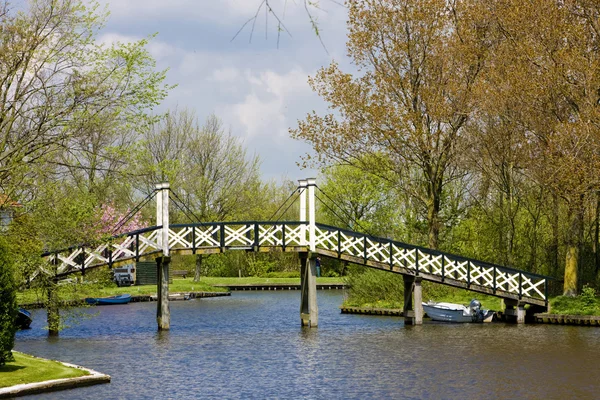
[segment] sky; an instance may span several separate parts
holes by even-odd
[[[290,138],[288,130],[297,126],[297,121],[313,110],[321,114],[327,113],[327,104],[311,90],[306,80],[321,68],[336,60],[342,67],[349,66],[345,48],[347,11],[339,2],[332,0],[319,0],[319,9],[310,6],[311,14],[316,18],[323,45],[312,28],[302,0],[270,0],[270,5],[292,36],[282,31],[278,39],[277,20],[273,15],[266,16],[264,7],[260,12],[252,33],[252,23],[244,24],[255,15],[264,0],[100,0],[100,4],[108,6],[110,16],[105,28],[100,32],[98,39],[104,43],[134,41],[157,33],[148,46],[160,70],[168,68],[167,83],[177,85],[156,112],[162,112],[174,108],[194,110],[201,123],[211,112],[219,116],[233,135],[239,137],[250,155],[255,154],[261,158],[261,172],[264,179],[298,179],[317,176],[317,170],[300,168],[301,156],[312,151],[311,145]],[[242,26],[242,31],[233,39]]]

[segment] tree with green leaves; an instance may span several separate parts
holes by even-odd
[[[439,245],[440,217],[445,187],[459,175],[456,160],[465,124],[473,111],[474,89],[484,64],[488,44],[470,39],[476,36],[477,22],[474,11],[468,2],[449,2],[442,0],[415,2],[395,0],[354,0],[349,2],[348,38],[347,47],[349,56],[360,72],[355,75],[342,71],[335,62],[319,71],[309,82],[314,90],[329,104],[332,113],[325,115],[309,114],[291,133],[292,137],[310,142],[318,156],[317,161],[348,164],[390,180],[397,188],[413,198],[424,211],[428,228],[429,247],[436,249]]]
[[[398,204],[398,197],[389,182],[375,175],[366,174],[361,170],[355,167],[346,165],[328,167],[323,170],[324,182],[319,185],[327,196],[316,193],[325,204],[320,210],[320,214],[325,216],[328,224],[361,232],[384,237],[392,237],[397,238],[402,231],[401,208]]]
[[[23,277],[30,272],[32,257],[17,252],[36,252],[38,272],[37,277],[43,287],[54,288],[53,266],[40,265],[39,250],[54,249],[93,240],[97,236],[93,229],[96,209],[102,204],[111,200],[118,194],[124,197],[129,195],[127,185],[122,185],[129,161],[127,157],[136,136],[154,120],[149,111],[166,96],[169,87],[163,83],[166,71],[155,71],[155,62],[146,48],[148,38],[132,43],[104,45],[97,42],[98,33],[109,13],[99,9],[98,3],[75,0],[29,0],[23,11],[13,10],[7,3],[0,13],[0,192],[22,204],[22,215],[16,215],[15,232],[24,237],[11,236],[11,249],[15,251],[15,258],[26,261],[17,267],[24,270],[19,276]],[[57,332],[58,312],[49,307],[49,333]],[[29,243],[33,246],[22,246],[18,244]]]
[[[97,185],[95,177],[116,169],[123,162],[116,159],[123,156],[115,150],[118,146],[131,142],[122,133],[144,128],[149,119],[147,112],[164,98],[169,87],[164,85],[165,71],[156,72],[154,61],[146,49],[147,39],[128,44],[101,45],[96,42],[97,33],[106,20],[107,13],[99,10],[99,3],[74,0],[29,0],[26,11],[17,12],[6,6],[4,14],[0,15],[0,160],[0,187],[8,195],[32,184],[32,172],[63,173],[80,182],[85,170],[87,190]]]
[[[140,171],[146,191],[150,191],[155,183],[168,180],[184,209],[174,213],[173,220],[197,222],[220,221],[251,216],[263,203],[262,193],[266,193],[268,187],[261,182],[259,175],[259,157],[249,156],[242,142],[224,129],[222,121],[214,115],[209,116],[203,125],[199,123],[194,113],[187,110],[176,110],[166,114],[162,120],[156,123],[146,132],[138,155]],[[202,255],[197,255],[195,280],[199,280],[202,261]]]
[[[9,254],[9,250],[2,238],[0,238],[0,366],[13,359],[11,351],[13,349],[16,327],[17,306],[16,301],[13,265]]]

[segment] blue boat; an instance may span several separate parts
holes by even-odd
[[[93,305],[107,305],[122,304],[126,304],[130,302],[131,298],[131,294],[123,294],[115,296],[100,298],[86,298],[85,300],[88,304]]]
[[[32,321],[32,317],[30,312],[22,308],[19,308],[17,317],[16,322],[18,328],[21,329],[29,329]]]

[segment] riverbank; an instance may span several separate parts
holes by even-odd
[[[202,277],[200,282],[194,282],[192,278],[173,279],[169,287],[169,293],[196,293],[195,297],[203,297],[201,293],[215,293],[213,297],[222,292],[227,294],[230,286],[251,288],[252,287],[299,287],[301,278],[270,278],[248,277],[239,278],[221,277]],[[96,284],[74,283],[59,286],[59,296],[64,306],[70,306],[83,304],[86,297],[108,297],[126,293],[131,294],[132,298],[140,298],[136,301],[152,301],[151,297],[157,293],[157,285],[151,285],[120,287],[112,285],[104,287]],[[20,306],[26,308],[42,308],[46,300],[42,292],[32,289],[17,293],[17,301]],[[340,278],[317,277],[317,285],[322,288],[342,288],[344,284]]]
[[[198,298],[204,298],[225,296],[229,296],[232,294],[228,291],[218,291],[208,292],[202,291],[204,292],[187,292],[169,293],[169,301],[180,301]],[[139,302],[148,302],[157,301],[158,297],[156,293],[151,294],[137,295],[132,295],[130,302],[134,303]],[[66,307],[87,306],[85,299],[76,299],[74,300],[64,300],[60,303],[62,307]],[[45,308],[45,302],[40,301],[40,302],[21,304],[19,306],[26,309],[32,309]]]
[[[0,367],[0,398],[9,398],[46,392],[61,390],[110,382],[110,376],[90,369],[71,364],[40,358],[19,352],[13,351],[15,361],[6,363],[6,365]]]

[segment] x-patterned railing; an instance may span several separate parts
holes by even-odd
[[[322,224],[316,224],[315,246],[318,252],[328,256],[347,260],[359,264],[399,273],[418,276],[426,280],[450,285],[501,297],[521,300],[527,303],[547,306],[549,277],[480,261],[387,239],[379,238]]]
[[[305,238],[308,224],[304,222],[232,222],[181,224],[169,225],[169,248],[175,253],[218,252],[229,250],[249,250],[258,251],[276,248],[286,251],[300,251],[299,247],[306,250]],[[111,266],[131,261],[139,261],[141,257],[161,254],[160,235],[162,226],[155,226],[112,237],[100,243],[80,245],[57,251],[47,252],[42,255],[53,268],[45,271],[60,277],[79,272],[85,274],[85,270],[105,266]]]
[[[530,304],[547,305],[549,277],[505,267],[387,239],[379,238],[323,224],[316,224],[314,241],[316,253],[396,273],[419,276],[423,279],[507,298],[518,299]],[[287,251],[307,251],[310,242],[308,222],[267,222],[249,221],[245,222],[224,222],[169,225],[169,246],[172,252],[186,254],[223,252],[229,250],[268,251],[272,249]],[[78,272],[85,273],[86,269],[126,262],[161,253],[160,234],[162,227],[156,226],[113,237],[104,242],[93,245],[84,245],[44,254],[49,263],[54,265],[53,273],[58,277]]]

